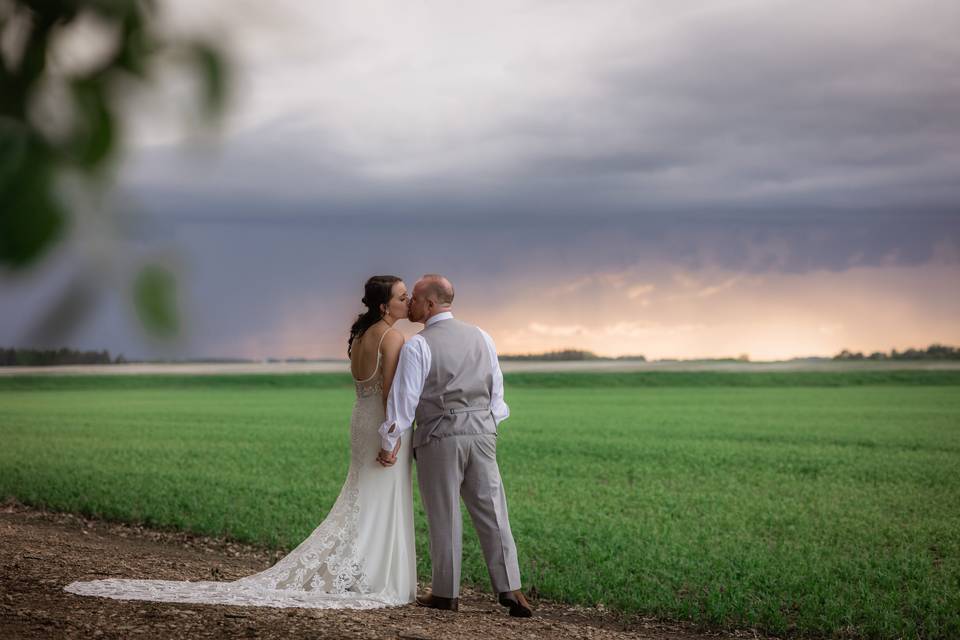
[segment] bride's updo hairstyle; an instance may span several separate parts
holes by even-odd
[[[384,315],[381,309],[381,305],[388,305],[391,298],[393,285],[403,279],[396,276],[388,275],[372,276],[365,284],[364,295],[361,301],[367,308],[366,312],[360,314],[351,327],[348,343],[348,358],[351,354],[353,341],[361,335],[371,326],[380,320]]]

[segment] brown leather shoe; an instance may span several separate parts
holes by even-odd
[[[515,591],[498,593],[498,600],[501,605],[509,608],[509,615],[515,617],[532,617],[532,608],[521,591],[517,590]]]
[[[441,610],[458,611],[458,598],[448,598],[436,596],[431,593],[421,596],[417,596],[416,601],[417,605]]]

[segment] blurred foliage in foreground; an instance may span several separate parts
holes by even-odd
[[[224,57],[217,47],[201,39],[178,39],[162,33],[157,21],[155,3],[142,0],[0,0],[0,267],[19,272],[38,263],[52,246],[70,232],[70,225],[84,224],[83,216],[71,216],[71,202],[63,194],[65,179],[95,188],[108,182],[110,163],[123,147],[120,111],[125,94],[152,81],[161,64],[172,63],[199,76],[203,119],[212,120],[223,111],[227,89]],[[144,325],[155,333],[171,333],[177,328],[172,310],[171,279],[156,276],[156,264],[137,285],[136,304]],[[60,305],[60,316],[70,305]]]

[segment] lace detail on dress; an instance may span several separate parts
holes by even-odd
[[[357,397],[350,423],[351,463],[342,490],[326,518],[301,544],[273,566],[259,573],[230,582],[115,579],[73,582],[63,589],[76,594],[135,600],[284,607],[364,609],[407,604],[412,601],[417,586],[412,541],[412,503],[390,505],[403,511],[394,525],[408,528],[409,539],[386,538],[382,544],[402,545],[395,551],[403,556],[408,568],[404,579],[386,578],[382,567],[374,567],[379,584],[371,587],[370,572],[363,550],[359,548],[361,507],[360,474],[376,473],[375,449],[379,447],[378,427],[384,421],[382,396],[382,374],[376,372],[365,384],[357,383]],[[383,528],[383,524],[368,519],[384,508],[365,501],[367,512],[366,528]],[[383,474],[383,484],[376,490],[390,495],[397,480]],[[408,471],[403,478],[408,493],[410,480]]]
[[[347,480],[336,502],[325,520],[302,544],[271,568],[258,574],[241,579],[236,582],[270,590],[322,591],[326,594],[342,595],[349,591],[364,594],[369,592],[363,560],[356,545],[358,534],[357,528],[360,510],[356,471],[351,467]]]
[[[379,376],[374,382],[366,384],[359,382],[355,382],[356,393],[358,398],[364,398],[375,395],[382,396],[383,388],[383,383],[382,376]]]

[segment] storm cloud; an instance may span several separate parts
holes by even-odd
[[[514,2],[465,7],[446,3],[281,3],[263,20],[263,9],[248,4],[230,12],[223,30],[235,53],[240,89],[216,151],[186,156],[177,132],[159,126],[163,98],[133,118],[134,148],[122,172],[120,193],[138,204],[145,222],[129,241],[139,247],[166,248],[179,256],[196,339],[191,353],[293,355],[293,348],[263,337],[280,331],[309,334],[310,328],[279,328],[275,310],[303,307],[316,317],[317,353],[331,355],[364,277],[375,272],[397,272],[411,279],[426,271],[444,271],[487,300],[514,301],[519,281],[535,290],[615,273],[647,274],[658,294],[678,274],[723,273],[725,278],[774,276],[818,276],[870,269],[960,269],[960,44],[960,4],[938,0],[867,2],[842,1],[824,5],[778,2]],[[83,339],[136,347],[135,331],[118,331],[115,313],[104,311]],[[174,2],[171,22],[211,29],[213,12]],[[12,339],[14,324],[2,320],[0,338]],[[470,311],[490,314],[478,295]]]

